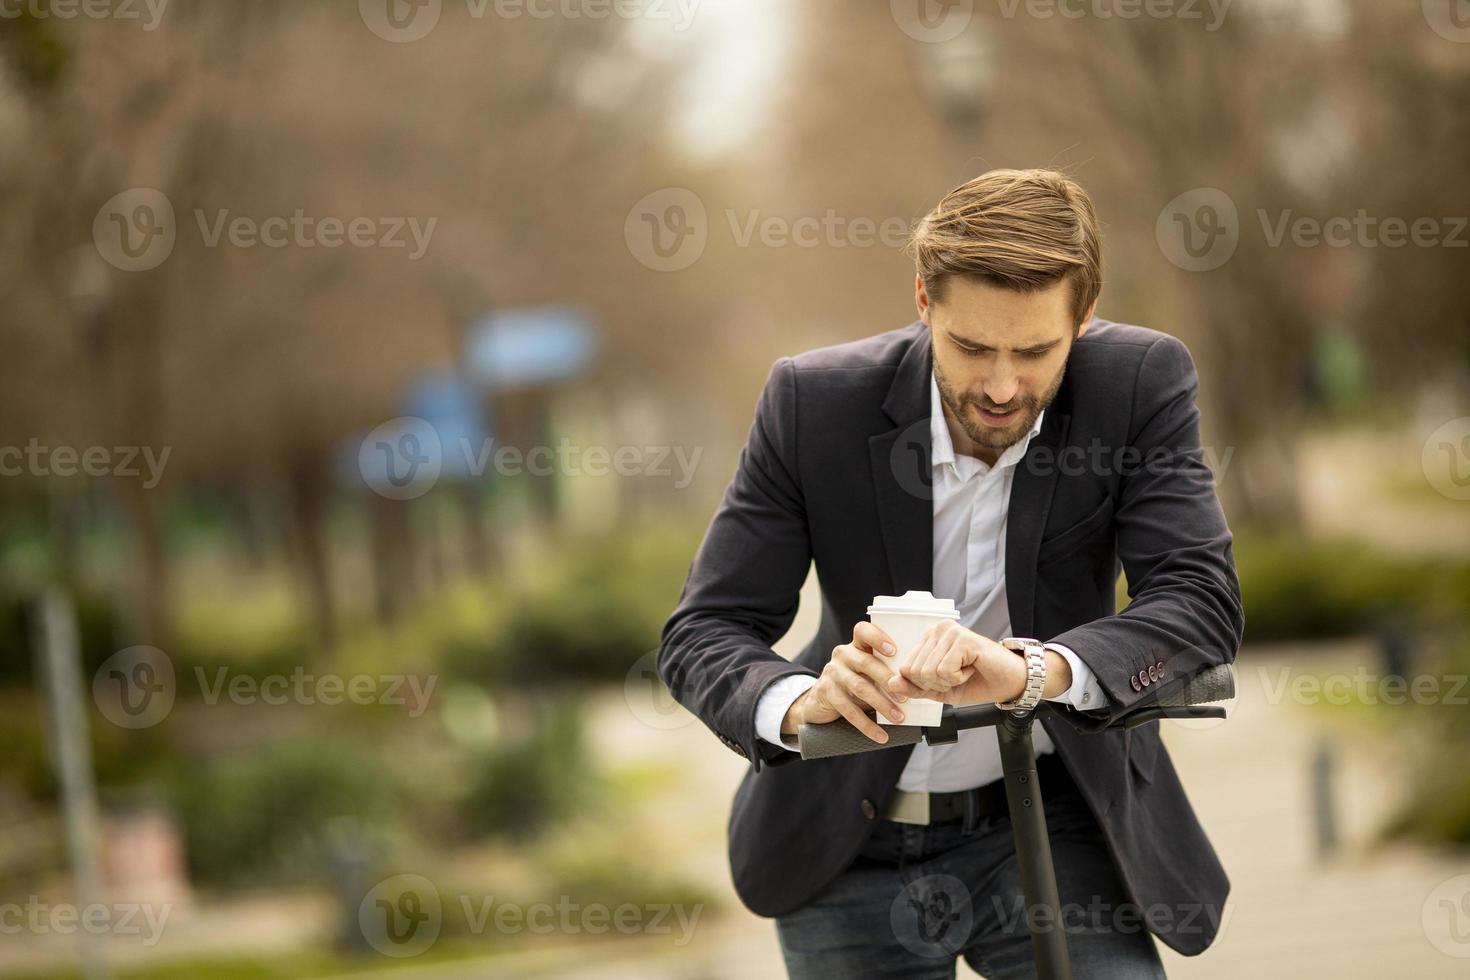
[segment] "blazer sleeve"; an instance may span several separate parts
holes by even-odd
[[[1213,474],[1204,461],[1199,432],[1198,377],[1187,348],[1175,338],[1165,336],[1151,345],[1142,357],[1135,385],[1128,443],[1141,453],[1141,462],[1121,475],[1115,521],[1117,553],[1127,577],[1131,602],[1123,611],[1068,630],[1050,641],[1069,647],[1087,664],[1108,697],[1107,711],[1084,717],[1100,726],[1156,699],[1157,695],[1209,666],[1233,662],[1242,637],[1244,618],[1229,529],[1216,493]]]
[[[795,674],[818,675],[776,654],[770,645],[783,635],[793,621],[811,560],[810,536],[796,462],[796,371],[790,358],[781,358],[769,374],[735,472],[692,563],[677,606],[662,630],[656,668],[675,699],[702,720],[728,747],[750,760],[757,772],[765,765],[789,764],[800,756],[757,738],[754,713],[761,693],[776,680]]]

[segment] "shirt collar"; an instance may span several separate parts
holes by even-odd
[[[931,466],[947,464],[958,468],[954,447],[945,419],[941,398],[935,377],[931,369],[930,383],[931,401]],[[1030,442],[1040,431],[1045,414],[1044,408],[1038,415],[1033,426],[1023,439],[1005,450],[997,460],[996,466],[1002,468],[1013,465],[1023,456]],[[983,465],[973,457],[966,456],[963,460],[970,464]]]

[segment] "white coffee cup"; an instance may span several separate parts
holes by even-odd
[[[895,672],[906,664],[926,631],[935,624],[948,620],[959,620],[959,614],[952,599],[935,598],[929,591],[910,590],[901,596],[875,596],[867,610],[871,622],[882,630],[893,640],[897,653],[888,661]],[[936,700],[912,698],[900,704],[905,716],[902,725],[936,726],[940,723],[944,703]],[[883,725],[893,725],[880,710],[876,720]]]

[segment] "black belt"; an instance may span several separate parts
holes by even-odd
[[[900,798],[928,795],[928,825],[943,824],[964,820],[968,811],[973,813],[973,819],[1008,816],[1008,806],[1003,777],[978,787],[959,791],[918,794],[905,794],[895,790],[884,808],[883,818],[908,823],[923,822],[912,819],[902,819],[901,809],[907,802]],[[1064,794],[1078,794],[1075,784],[1058,756],[1053,752],[1037,756],[1038,781],[1043,799],[1059,798]]]

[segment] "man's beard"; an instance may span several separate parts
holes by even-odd
[[[942,401],[975,446],[999,453],[1020,441],[1028,433],[1043,410],[1050,405],[1058,393],[1065,371],[1059,372],[1045,393],[1039,398],[1014,399],[1005,406],[998,406],[983,397],[959,393],[949,384],[935,361],[934,366],[935,379]],[[1006,427],[993,427],[970,415],[966,409],[970,404],[987,411],[1019,409],[1016,420]]]

